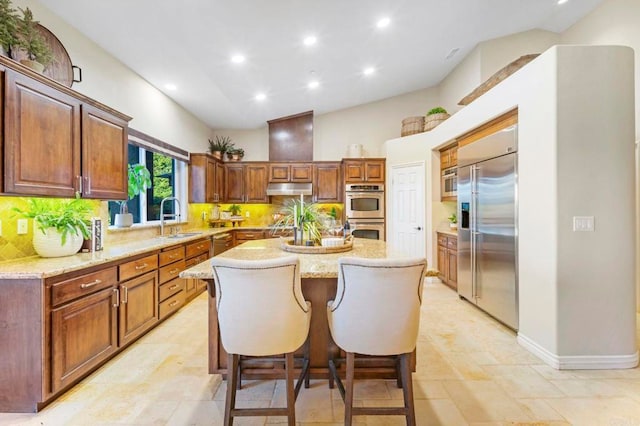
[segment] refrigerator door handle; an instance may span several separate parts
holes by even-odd
[[[477,298],[477,264],[476,259],[477,241],[476,239],[478,234],[477,229],[477,216],[476,212],[477,206],[477,172],[479,168],[477,165],[471,166],[470,175],[471,199],[470,224],[470,235],[471,257],[471,283],[472,297]]]

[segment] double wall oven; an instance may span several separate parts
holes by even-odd
[[[347,184],[345,190],[345,215],[351,226],[353,235],[358,238],[365,238],[383,240],[385,239],[385,197],[383,184]]]

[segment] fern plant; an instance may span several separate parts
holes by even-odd
[[[81,199],[27,198],[28,208],[22,209],[14,206],[13,210],[23,217],[33,219],[36,224],[38,229],[45,235],[48,228],[55,228],[61,235],[61,240],[63,246],[66,242],[67,237],[70,233],[77,236],[81,234],[84,239],[90,239],[90,234],[89,230],[91,225],[90,218],[93,212],[93,208],[87,200]]]

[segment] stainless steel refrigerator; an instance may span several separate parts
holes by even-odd
[[[458,294],[511,328],[518,330],[517,220],[517,126],[512,126],[458,149],[458,290]]]

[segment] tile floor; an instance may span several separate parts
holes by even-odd
[[[426,284],[418,351],[418,366],[413,378],[418,425],[594,425],[625,426],[640,425],[640,369],[596,371],[557,371],[547,366],[516,343],[515,334],[459,298],[443,284]],[[207,300],[205,293],[61,397],[38,414],[0,414],[0,425],[222,425],[226,386],[219,377],[207,374]],[[329,390],[325,381],[313,381],[311,389],[303,389],[296,404],[297,421],[304,425],[342,425],[343,405],[337,390]],[[249,381],[238,394],[241,406],[251,407],[284,404],[284,382]],[[402,394],[393,381],[369,381],[356,383],[356,403],[367,405],[401,404]],[[369,425],[404,425],[401,417],[359,417],[356,424]],[[285,422],[283,417],[236,419],[237,425],[261,425]]]

